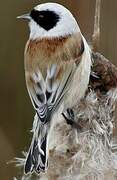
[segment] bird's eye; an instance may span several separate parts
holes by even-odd
[[[39,15],[39,18],[44,18],[44,15]]]

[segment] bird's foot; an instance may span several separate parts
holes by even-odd
[[[75,124],[74,117],[74,111],[70,108],[67,109],[67,110],[62,113],[62,114],[65,119],[67,123],[68,124],[72,126]]]

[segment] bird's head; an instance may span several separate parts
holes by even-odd
[[[18,17],[19,18],[26,19],[29,21],[30,33],[30,39],[34,39],[33,40],[38,38],[40,39],[45,37],[46,38],[64,37],[70,35],[80,32],[79,26],[78,25],[75,19],[69,10],[61,5],[56,3],[44,3],[46,4],[41,4],[37,6],[28,14],[23,15]]]

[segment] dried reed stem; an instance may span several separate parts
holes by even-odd
[[[92,37],[92,48],[94,52],[95,50],[95,52],[99,50],[100,38],[100,21],[101,7],[101,0],[96,0],[95,14],[94,25],[94,31]]]

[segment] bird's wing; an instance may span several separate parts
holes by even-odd
[[[46,115],[53,109],[55,110],[58,106],[58,105],[63,98],[63,97],[68,89],[69,84],[72,79],[71,77],[73,76],[74,72],[77,67],[75,63],[73,63],[69,65],[59,66],[55,64],[52,64],[47,70],[47,75],[45,81],[39,70],[36,70],[36,72],[33,72],[30,76],[25,79],[28,79],[27,82],[28,91],[33,105],[39,116],[42,121],[44,120],[42,119],[48,118],[49,115]]]
[[[62,101],[65,94],[68,89],[69,84],[72,79],[73,74],[74,70],[74,66],[68,66],[65,72],[62,69],[58,66],[54,64],[49,68],[47,70],[47,76],[45,80],[43,79],[42,75],[39,70],[36,71],[29,75],[29,73],[27,76],[28,90],[31,100],[36,112],[36,118],[35,122],[36,122],[33,129],[33,136],[30,148],[27,157],[25,165],[25,174],[34,170],[38,173],[41,171],[45,171],[47,167],[48,143],[48,135],[50,124],[52,113],[58,108],[61,101]],[[62,75],[60,75],[60,72],[64,72]],[[58,76],[62,76],[62,78],[58,78],[60,77]]]

